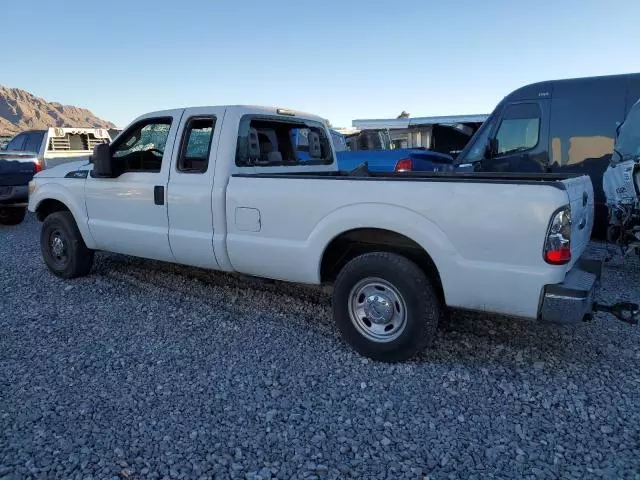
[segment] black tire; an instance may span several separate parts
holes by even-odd
[[[57,276],[68,279],[84,276],[90,272],[93,262],[94,252],[87,248],[71,213],[67,211],[60,211],[47,216],[43,223],[40,237],[42,256],[48,268]],[[63,243],[61,247],[56,239]]]
[[[26,207],[0,207],[0,225],[17,225],[23,222],[27,211]]]
[[[416,264],[401,255],[384,252],[375,252],[361,255],[351,260],[341,271],[334,285],[333,298],[333,314],[338,328],[346,342],[359,353],[372,359],[387,362],[397,362],[409,359],[431,344],[435,336],[441,313],[441,305],[430,280]],[[383,317],[387,314],[399,318],[404,318],[404,328],[391,328],[389,335],[385,331],[388,327]],[[358,315],[352,320],[352,307],[362,306],[361,321],[355,319]],[[371,287],[382,292],[383,297],[373,297],[365,293]],[[372,317],[379,316],[378,323],[374,325],[367,317],[367,308]],[[381,335],[377,340],[371,339],[374,329]],[[370,298],[376,304],[371,311]],[[375,306],[381,306],[382,315]],[[383,280],[382,284],[375,279]],[[402,310],[405,314],[399,315]]]

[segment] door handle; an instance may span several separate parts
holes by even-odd
[[[157,205],[164,205],[164,186],[154,186],[154,203]]]
[[[579,230],[583,230],[585,227],[587,222],[586,217],[583,217],[578,226]]]

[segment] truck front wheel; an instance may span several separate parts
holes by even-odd
[[[361,255],[351,260],[341,271],[334,285],[333,302],[333,313],[337,326],[346,342],[361,354],[376,360],[391,362],[407,360],[429,345],[435,336],[441,312],[441,306],[430,280],[416,264],[401,255],[384,252],[375,252]]]
[[[27,211],[26,207],[0,207],[0,225],[19,225],[24,219]]]
[[[54,274],[60,277],[69,279],[87,275],[93,265],[94,252],[87,248],[71,213],[67,211],[60,211],[47,216],[43,223],[40,239],[42,255],[47,266]]]

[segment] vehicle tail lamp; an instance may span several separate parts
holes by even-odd
[[[565,206],[557,211],[551,219],[545,242],[544,253],[544,260],[548,263],[554,265],[563,265],[571,262],[571,232],[572,226],[570,206]]]
[[[404,158],[397,161],[394,171],[397,172],[403,172],[412,171],[413,167],[413,162],[411,158]]]

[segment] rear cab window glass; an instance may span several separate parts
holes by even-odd
[[[241,120],[236,155],[236,165],[240,167],[324,165],[333,164],[333,156],[330,141],[323,125],[319,122],[304,120],[289,120],[278,117],[258,116],[248,115]]]
[[[96,137],[93,133],[77,133],[71,132],[57,131],[54,128],[50,135],[47,147],[47,151],[51,152],[68,151],[93,151],[95,145],[105,142],[105,139]]]
[[[188,120],[184,129],[180,153],[177,166],[178,171],[189,173],[204,173],[207,171],[215,123],[215,117],[193,117]]]
[[[37,154],[41,151],[40,150],[44,136],[44,132],[30,132],[27,137],[27,139],[24,148],[25,151],[30,152]]]
[[[22,133],[13,138],[7,145],[6,150],[21,151],[23,150],[24,145],[26,138],[26,134]]]
[[[505,155],[518,152],[526,151],[535,148],[539,140],[541,114],[539,106],[534,103],[510,104],[505,110],[503,117],[496,134],[496,139],[498,143],[498,155]]]

